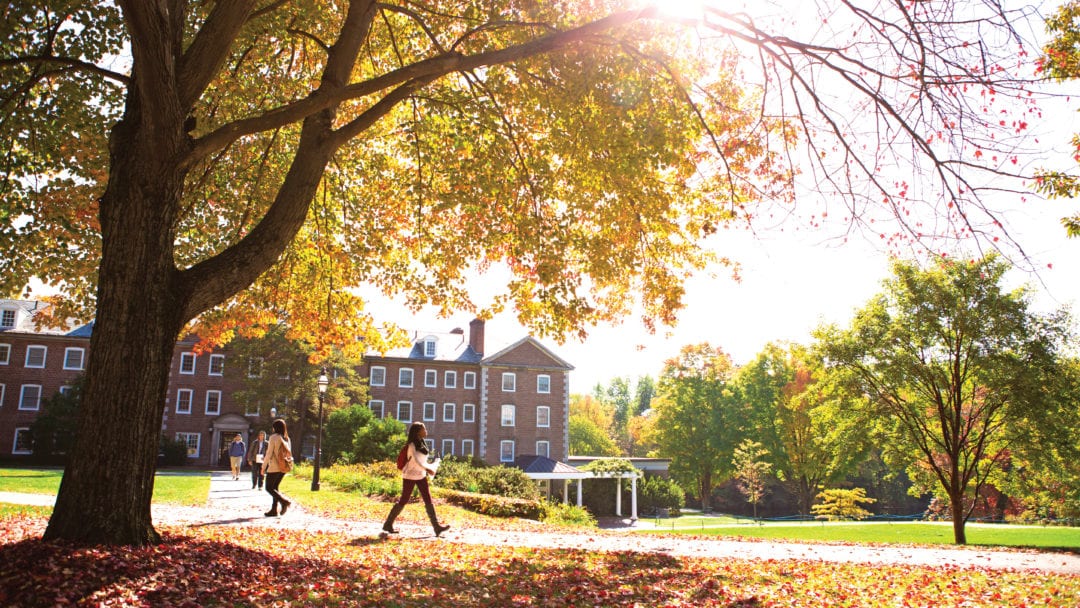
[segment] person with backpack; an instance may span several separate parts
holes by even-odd
[[[291,501],[279,492],[278,488],[285,474],[291,470],[293,462],[290,442],[285,421],[281,419],[275,419],[272,426],[274,432],[270,437],[262,465],[262,469],[265,476],[265,489],[273,498],[272,508],[264,514],[268,517],[279,516],[278,505],[281,504],[280,515],[284,515],[291,505]]]
[[[407,442],[399,454],[398,465],[402,472],[402,494],[393,506],[382,528],[385,534],[396,534],[393,524],[412,496],[414,488],[418,489],[425,505],[425,509],[437,537],[450,528],[449,524],[444,525],[438,521],[430,493],[427,477],[435,475],[438,469],[427,462],[429,450],[424,440],[427,435],[426,425],[419,422],[413,422],[409,429]]]

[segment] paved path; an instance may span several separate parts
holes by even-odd
[[[834,562],[969,567],[1053,572],[1080,576],[1080,554],[976,548],[876,546],[687,538],[606,531],[598,533],[554,533],[538,531],[506,531],[483,529],[460,529],[455,527],[443,535],[444,542],[501,546],[522,546],[600,551],[633,551],[706,558],[765,559],[795,559]],[[154,521],[178,525],[205,526],[266,526],[315,532],[329,531],[364,537],[377,537],[381,526],[379,521],[350,521],[325,518],[307,512],[296,502],[284,517],[268,518],[262,514],[269,508],[270,498],[264,491],[251,488],[248,475],[234,481],[229,472],[213,472],[207,508],[154,505]],[[0,502],[22,502],[52,505],[54,496],[0,493]],[[397,525],[403,537],[434,538],[430,527],[405,522]]]

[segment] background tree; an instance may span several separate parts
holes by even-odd
[[[1069,0],[1058,7],[1046,20],[1046,28],[1052,39],[1043,47],[1043,55],[1039,61],[1039,72],[1059,81],[1074,80],[1080,76],[1080,2]],[[1075,198],[1080,192],[1080,176],[1077,176],[1073,167],[1074,173],[1062,170],[1042,170],[1035,182],[1037,190],[1052,197]],[[1062,222],[1068,236],[1074,237],[1080,236],[1080,213],[1062,218]],[[1080,149],[1080,134],[1074,134],[1072,138],[1073,150]],[[1072,161],[1078,160],[1074,153]]]
[[[635,384],[634,393],[634,406],[630,414],[632,416],[640,416],[651,408],[652,400],[655,395],[655,383],[651,376],[646,375],[644,376],[639,376]]]
[[[78,376],[65,391],[56,393],[52,397],[42,400],[39,414],[30,425],[31,446],[34,459],[41,462],[52,463],[59,461],[66,461],[72,447],[77,427],[78,412],[84,376]]]
[[[749,439],[745,439],[736,447],[732,460],[732,464],[739,491],[744,495],[753,508],[753,517],[757,518],[757,505],[767,494],[767,483],[770,476],[771,464],[764,459],[769,454],[759,442]]]
[[[868,396],[867,420],[880,420],[898,454],[908,456],[909,472],[916,481],[932,479],[949,500],[956,544],[966,543],[965,524],[974,504],[973,499],[992,473],[1006,462],[1010,449],[1022,445],[1047,447],[1039,430],[1054,426],[1060,410],[1069,406],[1056,401],[1055,388],[1061,375],[1057,352],[1068,336],[1068,319],[1063,312],[1043,315],[1032,312],[1025,290],[1006,291],[1001,282],[1009,266],[994,255],[968,262],[941,261],[935,268],[922,270],[912,263],[896,261],[892,278],[884,282],[884,291],[858,312],[849,329],[825,328],[818,333],[830,368],[847,375],[851,390]]]
[[[900,229],[880,235],[889,243],[921,242],[998,230],[997,217],[980,203],[980,174],[992,175],[994,190],[1005,187],[1029,116],[1023,48],[1013,23],[1032,14],[994,2],[882,3],[866,8],[823,2],[808,31],[796,27],[808,2],[771,20],[708,6],[693,31],[655,7],[625,8],[620,2],[542,3],[440,1],[434,4],[309,0],[293,2],[84,2],[54,0],[11,3],[0,22],[0,186],[5,203],[0,219],[0,290],[19,293],[33,276],[64,290],[54,309],[59,318],[95,316],[81,417],[114,428],[104,439],[81,427],[46,534],[50,539],[139,544],[159,542],[150,517],[154,457],[173,343],[191,320],[207,343],[225,342],[244,326],[284,321],[319,354],[385,346],[386,337],[363,307],[360,286],[403,295],[409,304],[492,311],[512,306],[521,321],[543,335],[565,335],[639,310],[647,327],[675,321],[686,276],[714,259],[700,244],[723,224],[770,216],[755,201],[791,202],[801,173],[834,205],[845,202],[852,223],[898,217]],[[513,276],[492,302],[474,303],[463,283],[468,271],[503,265]],[[940,216],[943,222],[907,223],[910,212]],[[802,171],[787,162],[806,153]]]
[[[656,439],[661,454],[672,459],[670,470],[673,477],[683,488],[692,488],[701,501],[703,509],[709,509],[712,490],[720,483],[733,475],[732,461],[736,445],[741,441],[747,422],[744,409],[731,381],[736,369],[729,355],[707,343],[682,347],[678,357],[668,360],[659,379],[654,407],[656,414]]]
[[[398,451],[405,441],[405,425],[395,419],[389,418],[377,419],[366,405],[355,404],[332,411],[326,420],[323,443],[323,454],[327,464],[340,462],[352,464],[367,463],[396,458]]]
[[[828,370],[813,352],[799,345],[791,345],[788,350],[784,377],[788,380],[777,396],[775,407],[775,428],[781,454],[773,460],[777,476],[797,499],[800,514],[807,514],[820,488],[834,484],[852,472],[866,456],[874,437],[863,420],[851,414],[855,408],[851,401],[860,397],[845,390],[844,386],[830,381]]]
[[[621,455],[621,451],[612,439],[608,431],[600,427],[588,416],[571,414],[568,422],[569,444],[569,451],[571,455],[615,456]]]

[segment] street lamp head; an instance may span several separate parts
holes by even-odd
[[[326,392],[329,382],[325,369],[323,369],[317,381],[318,389],[320,394],[324,394]]]

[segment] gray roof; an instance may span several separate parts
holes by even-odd
[[[482,358],[469,344],[466,336],[462,333],[453,332],[445,333],[430,332],[426,333],[417,332],[412,336],[413,344],[409,346],[392,349],[379,355],[379,357],[462,363],[479,363]],[[425,343],[433,339],[435,343],[435,352],[434,356],[425,355]]]

